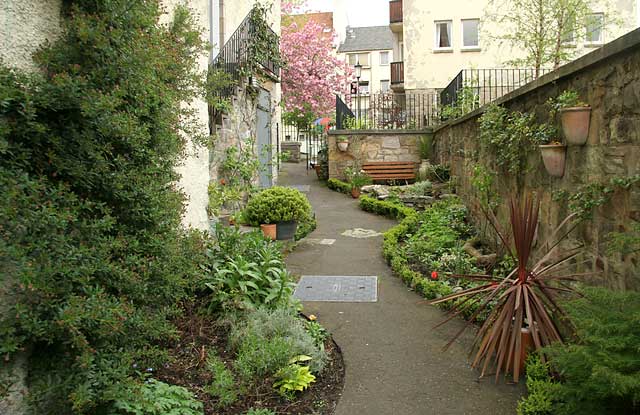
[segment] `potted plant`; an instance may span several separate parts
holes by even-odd
[[[585,103],[580,101],[577,92],[568,89],[558,96],[553,105],[554,110],[560,113],[561,125],[566,141],[569,145],[584,145],[588,137],[590,122],[591,107]]]
[[[298,222],[303,219],[311,216],[311,207],[305,195],[296,189],[276,186],[262,191],[251,198],[248,203],[245,211],[245,215],[248,223],[254,226],[260,225],[263,232],[271,232],[271,225],[275,225],[275,239],[280,240],[290,239],[294,238]]]
[[[566,158],[566,146],[557,140],[557,129],[553,126],[549,124],[544,124],[539,126],[535,132],[535,138],[539,145],[544,165],[547,171],[551,176],[558,177],[562,177],[564,173]]]
[[[328,179],[328,150],[326,142],[318,152],[317,157],[317,162],[314,166],[318,179],[323,181]]]
[[[347,151],[349,143],[349,141],[348,137],[344,136],[338,136],[336,139],[337,146],[340,151],[345,152]]]
[[[345,175],[347,179],[351,186],[351,194],[353,198],[359,198],[361,193],[361,188],[364,186],[372,183],[372,179],[364,170],[354,167],[349,167],[345,169]]]

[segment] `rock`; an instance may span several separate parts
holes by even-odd
[[[377,187],[379,187],[382,185],[366,185],[361,188],[361,192],[364,193],[373,193]]]
[[[440,199],[448,199],[457,198],[457,196],[453,194],[444,193],[439,196]]]

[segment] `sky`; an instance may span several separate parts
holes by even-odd
[[[348,24],[353,27],[388,25],[389,0],[308,0],[306,9],[312,11],[333,11],[334,13],[341,8],[346,10]]]

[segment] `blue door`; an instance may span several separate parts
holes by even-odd
[[[267,188],[272,186],[272,151],[271,128],[271,111],[270,92],[260,88],[258,97],[257,114],[257,124],[256,129],[258,158],[260,163],[259,182],[260,187]]]

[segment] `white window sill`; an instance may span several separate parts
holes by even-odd
[[[577,48],[577,44],[575,43],[563,43],[562,46],[566,48]]]
[[[604,45],[604,43],[602,42],[586,42],[585,44],[584,42],[584,47],[587,48],[598,48]]]
[[[434,48],[433,53],[453,53],[453,48]]]
[[[463,47],[461,48],[461,52],[479,52],[481,51],[481,47],[477,46],[466,46],[468,47]]]

